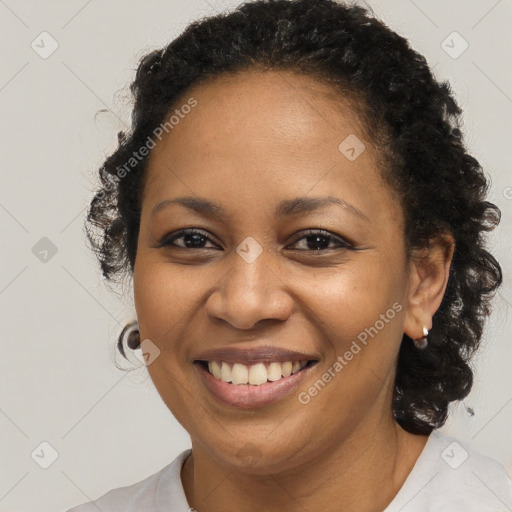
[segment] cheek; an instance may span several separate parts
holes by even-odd
[[[331,268],[330,277],[316,278],[313,286],[305,287],[300,297],[307,298],[305,304],[314,316],[308,319],[315,330],[314,335],[326,358],[318,372],[318,378],[327,384],[316,383],[301,390],[301,403],[309,403],[311,416],[324,415],[326,410],[336,419],[338,425],[351,425],[369,411],[379,399],[385,387],[391,389],[394,376],[394,366],[401,339],[404,307],[401,301],[400,266],[383,265],[379,257],[361,258],[361,263],[334,273]]]
[[[294,281],[302,284],[303,292],[297,291],[315,317],[311,322],[330,330],[325,333],[328,338],[335,341],[341,350],[346,342],[355,337],[366,328],[374,325],[382,315],[396,320],[399,307],[392,308],[393,304],[401,301],[403,293],[398,265],[392,266],[376,254],[361,257],[350,265],[336,269],[326,269],[326,273],[316,273],[314,279],[303,277]],[[385,315],[391,307],[392,311]],[[390,325],[391,321],[385,324]]]
[[[142,337],[158,340],[163,339],[173,339],[165,335],[174,327],[178,327],[181,321],[186,321],[187,315],[192,312],[200,290],[198,283],[188,272],[174,268],[168,264],[145,261],[142,257],[134,272],[133,284],[134,288],[134,300]]]
[[[203,413],[196,413],[200,409],[187,375],[189,369],[184,362],[184,354],[182,340],[195,320],[191,317],[197,307],[197,301],[200,294],[197,286],[187,270],[174,268],[167,263],[151,261],[148,257],[141,257],[137,262],[133,278],[134,298],[139,324],[141,339],[149,339],[156,344],[160,352],[147,369],[155,387],[164,402],[176,418],[190,433],[194,427],[193,410],[198,417]]]

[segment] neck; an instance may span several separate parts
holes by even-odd
[[[340,443],[323,451],[317,451],[314,457],[290,469],[278,473],[272,472],[259,474],[245,473],[238,468],[227,467],[214,458],[197,443],[192,443],[193,454],[188,458],[182,469],[182,480],[188,504],[199,512],[233,512],[243,510],[247,512],[281,512],[290,510],[321,510],[325,512],[374,512],[383,510],[393,499],[409,474],[426,443],[428,436],[418,436],[407,433],[390,417],[378,421],[375,428],[365,429],[360,425]]]

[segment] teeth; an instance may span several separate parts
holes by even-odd
[[[281,364],[277,362],[272,362],[271,364],[270,362],[267,372],[267,377],[269,381],[275,381],[281,379],[282,376],[281,371]]]
[[[218,379],[222,378],[221,377],[221,369],[217,361],[210,361],[208,364],[209,371]]]
[[[291,375],[292,371],[292,363],[290,362],[284,362],[282,365],[282,373],[283,377],[287,377]]]
[[[221,380],[228,383],[231,382],[231,369],[227,363],[226,362],[222,362],[221,371]]]
[[[267,371],[263,363],[258,363],[250,367],[249,374],[249,383],[253,385],[260,385],[267,382]]]
[[[216,378],[228,383],[232,383],[236,385],[249,384],[259,386],[269,381],[273,382],[296,373],[306,366],[307,361],[284,362],[258,363],[250,366],[238,363],[231,364],[223,361],[209,361],[208,366],[209,372]]]
[[[235,363],[231,371],[231,377],[233,384],[246,384],[249,380],[252,385],[251,377],[249,372],[247,366],[241,364]]]

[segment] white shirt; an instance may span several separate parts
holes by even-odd
[[[475,452],[465,444],[441,432],[434,430],[430,435],[427,442],[414,467],[396,496],[383,512],[498,512],[512,511],[512,481],[506,471],[497,461]],[[193,509],[188,505],[181,481],[181,467],[191,453],[190,448],[176,457],[174,461],[156,473],[137,483],[109,491],[94,502],[87,502],[65,512],[156,512],[188,512]]]

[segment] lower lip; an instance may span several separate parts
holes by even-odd
[[[291,393],[298,388],[307,375],[315,365],[306,367],[297,373],[273,382],[268,382],[259,386],[247,384],[239,385],[235,385],[231,383],[227,383],[215,377],[199,363],[195,363],[194,365],[198,371],[202,380],[205,385],[213,395],[223,402],[239,408],[251,408],[263,406],[277,401]]]

